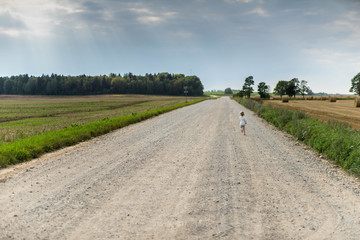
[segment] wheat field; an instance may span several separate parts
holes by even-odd
[[[360,108],[354,107],[354,100],[339,100],[335,102],[326,101],[306,100],[294,100],[284,103],[279,100],[269,100],[264,102],[264,104],[274,106],[301,111],[306,113],[313,117],[323,121],[335,120],[341,122],[346,123],[350,125],[356,129],[360,129]]]

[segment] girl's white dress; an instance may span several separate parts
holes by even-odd
[[[245,126],[246,123],[247,125],[247,121],[245,117],[246,116],[241,116],[239,117],[240,121],[240,128]]]

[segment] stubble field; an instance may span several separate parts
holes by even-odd
[[[335,102],[326,101],[306,100],[294,100],[284,103],[279,100],[270,100],[268,101],[264,101],[264,104],[273,106],[286,108],[303,112],[313,117],[323,121],[335,120],[341,122],[346,123],[350,125],[356,129],[360,129],[360,108],[354,108],[354,100],[339,100]]]

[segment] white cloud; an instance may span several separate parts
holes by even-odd
[[[6,35],[10,37],[18,37],[25,31],[14,29],[8,29],[0,27],[0,36],[1,34]]]
[[[156,12],[151,10],[147,8],[130,8],[127,10],[141,16],[136,18],[137,21],[142,24],[154,24],[166,22],[167,19],[173,17],[177,15],[177,12]]]
[[[250,11],[247,12],[246,15],[257,15],[263,17],[269,17],[270,15],[267,11],[261,8],[257,8],[255,9],[254,9]]]
[[[177,12],[166,12],[162,13],[163,16],[170,17],[177,15]]]
[[[68,5],[65,3],[61,4],[61,5],[54,1],[49,1],[33,0],[25,1],[15,0],[11,2],[5,0],[2,4],[2,9],[6,11],[7,10],[9,14],[7,21],[12,20],[13,22],[22,23],[24,27],[19,27],[14,26],[10,28],[3,27],[0,22],[0,33],[2,33],[12,37],[37,36],[46,36],[51,35],[51,30],[54,26],[58,26],[62,24],[63,19],[59,18],[59,15],[63,16],[64,15],[81,12],[82,10],[77,8],[73,5]],[[1,23],[5,21],[0,20]]]
[[[134,12],[138,14],[146,14],[150,15],[154,14],[152,11],[146,8],[130,8],[128,9],[132,12]]]
[[[320,49],[313,48],[309,49],[303,49],[303,53],[307,54],[314,58],[315,58],[315,60],[321,63],[328,64],[340,65],[341,64],[348,65],[346,64],[355,65],[353,66],[359,65],[360,61],[360,57],[356,54],[351,53],[342,51],[337,51],[330,49]]]
[[[360,12],[358,11],[350,11],[347,16],[348,16],[349,19],[355,21],[360,21]]]
[[[356,16],[353,12],[349,14],[344,18],[339,20],[334,21],[326,27],[332,31],[337,31],[343,33],[347,30],[347,34],[343,34],[342,38],[341,36],[341,41],[345,44],[349,44],[354,46],[358,46],[359,45],[360,33],[360,18],[357,18],[357,14]]]
[[[165,21],[165,19],[157,16],[144,16],[142,17],[138,17],[137,19],[140,23],[147,24],[160,23]]]
[[[0,12],[0,34],[9,36],[10,37],[18,37],[22,34],[27,31],[27,27],[23,20],[18,17],[17,15],[12,13],[8,10],[4,12]]]

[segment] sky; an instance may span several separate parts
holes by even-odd
[[[206,90],[224,89],[228,87],[235,89],[241,89],[246,77],[253,76],[255,81],[255,91],[258,83],[263,82],[269,85],[272,92],[278,81],[296,78],[307,81],[310,88],[315,92],[339,93],[348,94],[351,86],[351,80],[360,70],[360,0],[115,0],[0,0],[0,76],[27,74],[36,76],[53,73],[65,75],[100,75],[113,73],[120,74],[131,72],[137,75],[164,72],[199,76]]]

